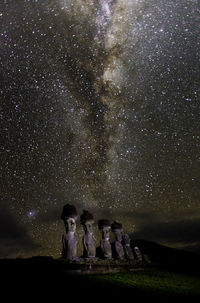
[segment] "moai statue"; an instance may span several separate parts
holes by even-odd
[[[142,254],[139,248],[138,247],[134,247],[134,251],[136,255],[137,260],[142,261],[143,259]]]
[[[130,246],[130,238],[128,234],[125,234],[122,236],[123,240],[123,245],[126,257],[129,260],[134,260],[134,255],[131,247]]]
[[[98,225],[99,229],[102,233],[102,235],[101,244],[100,244],[104,259],[112,259],[112,251],[110,241],[110,234],[111,226],[109,220],[101,219],[103,220],[99,220]]]
[[[77,240],[75,236],[76,228],[76,221],[78,216],[77,213],[75,206],[68,204],[66,204],[63,208],[62,215],[61,213],[61,218],[64,222],[66,233],[63,234],[62,241],[63,245],[62,256],[67,259],[70,260],[77,260]]]
[[[115,236],[114,249],[114,254],[117,259],[119,259],[123,260],[125,257],[125,255],[122,243],[122,224],[116,221],[114,221],[111,226],[113,232]]]
[[[93,233],[93,228],[94,220],[93,215],[86,210],[83,210],[83,213],[80,218],[80,222],[83,226],[85,234],[84,233],[83,240],[83,245],[84,249],[83,256],[87,258],[95,258],[96,253],[96,249],[95,240]]]
[[[147,254],[143,254],[143,261],[148,264],[152,263],[151,262],[148,255]]]

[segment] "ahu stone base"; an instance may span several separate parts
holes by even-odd
[[[83,259],[79,258],[79,260],[70,261],[65,259],[61,259],[61,261],[63,265],[62,272],[64,273],[81,275],[84,274],[111,274],[121,272],[132,272],[146,269],[150,264],[150,262],[144,261],[135,260],[131,261],[124,260],[108,259],[110,260],[94,259]]]

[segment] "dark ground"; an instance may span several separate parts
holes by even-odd
[[[143,299],[153,300],[159,302],[169,302],[172,298],[179,302],[200,302],[200,293],[197,288],[194,293],[188,292],[172,293],[166,289],[157,289],[151,285],[151,278],[155,280],[155,276],[161,285],[163,277],[170,280],[170,277],[177,279],[184,276],[186,283],[188,279],[192,279],[200,290],[200,255],[173,249],[150,242],[137,240],[133,243],[140,247],[143,252],[148,253],[152,263],[141,270],[141,273],[133,272],[126,274],[127,273],[104,275],[83,275],[71,274],[68,272],[69,268],[66,262],[60,259],[54,259],[50,257],[35,257],[27,259],[0,259],[1,285],[1,294],[6,296],[6,301],[21,300],[29,301],[32,300],[48,301],[53,298],[58,302],[62,300],[68,301],[73,299],[80,302],[91,302],[119,301],[124,298],[130,302]],[[148,287],[141,285],[131,285],[125,282],[130,280],[131,274],[135,279],[147,278]],[[175,280],[178,286],[178,281]]]

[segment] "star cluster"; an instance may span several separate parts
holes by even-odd
[[[23,234],[20,253],[17,243],[13,242],[13,232],[9,235],[6,243],[3,247],[6,254],[26,254],[34,248],[42,254],[60,255],[59,239],[62,228],[60,220],[60,212],[65,203],[75,204],[80,212],[84,208],[91,210],[98,218],[103,215],[114,219],[118,217],[125,225],[127,231],[132,232],[136,223],[139,236],[145,225],[145,221],[162,224],[157,217],[162,216],[164,222],[171,222],[181,217],[183,221],[188,219],[198,223],[200,188],[199,180],[200,176],[199,160],[200,140],[200,107],[199,102],[200,84],[199,6],[197,0],[184,1],[153,0],[149,1],[139,0],[128,1],[116,0],[56,0],[22,0],[16,1],[4,0],[0,16],[2,23],[1,40],[3,45],[1,54],[2,130],[2,200],[5,213],[13,219],[9,221],[10,226],[16,229],[16,222],[20,222],[19,237]],[[7,248],[13,246],[13,253]],[[184,242],[183,238],[176,242]]]

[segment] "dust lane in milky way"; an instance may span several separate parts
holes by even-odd
[[[2,195],[2,205],[6,220],[2,220],[2,230],[7,230],[1,250],[8,254],[32,251],[34,244],[40,253],[58,254],[59,250],[55,244],[60,238],[61,229],[60,214],[63,205],[67,203],[75,204],[80,212],[85,208],[93,212],[96,218],[105,217],[121,220],[128,232],[162,241],[156,232],[155,226],[159,226],[163,233],[163,241],[176,245],[188,247],[188,238],[183,235],[177,240],[169,236],[174,226],[192,226],[191,247],[197,247],[196,234],[199,220],[200,176],[199,162],[200,132],[199,85],[200,81],[199,62],[199,12],[198,1],[138,0],[77,0],[73,1],[67,0],[48,1],[24,0],[14,1],[4,0],[0,16],[3,25],[1,34],[2,46],[1,76],[2,108],[2,154],[1,169],[3,178]],[[19,250],[16,241],[16,232],[19,239]],[[149,232],[145,226],[147,219]],[[81,232],[78,227],[79,237]]]

